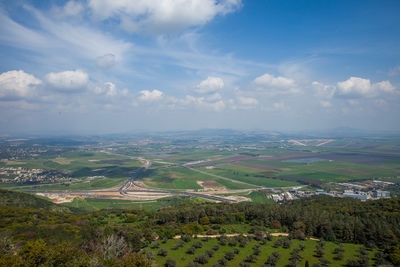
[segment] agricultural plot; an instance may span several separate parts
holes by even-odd
[[[208,181],[210,180],[215,182],[215,188],[217,189],[221,187],[224,187],[228,189],[235,189],[252,188],[251,186],[247,186],[242,184],[235,183],[227,180],[221,179],[196,172],[186,168],[180,167],[174,167],[170,168],[164,168],[154,169],[148,170],[143,178],[145,184],[150,187],[154,187],[168,189],[203,189],[199,181]]]
[[[246,167],[242,166],[232,165],[227,164],[225,165],[219,165],[212,169],[206,168],[201,168],[202,171],[218,175],[239,181],[260,186],[271,187],[282,187],[295,186],[300,184],[295,181],[286,181],[278,179],[275,179],[268,174],[264,173],[264,171]]]
[[[311,267],[314,263],[323,263],[329,266],[345,266],[348,260],[360,260],[360,258],[373,264],[375,255],[378,250],[366,250],[363,246],[352,244],[344,244],[340,245],[332,242],[321,242],[314,240],[290,240],[285,237],[275,237],[268,241],[258,241],[244,237],[229,237],[227,238],[198,238],[185,242],[181,240],[169,240],[164,243],[160,241],[154,241],[146,251],[147,255],[154,256],[157,266],[170,266],[166,262],[175,262],[177,266],[196,266],[191,264],[195,262],[202,266],[213,266],[218,263],[225,262],[226,266],[261,266],[264,264],[273,262],[278,266],[290,266],[289,263],[296,262],[298,266],[305,266],[307,261]]]

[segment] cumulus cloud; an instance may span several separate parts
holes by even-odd
[[[326,85],[320,82],[316,81],[315,81],[311,83],[313,84],[312,85],[315,90],[317,96],[323,97],[326,98],[330,98],[333,96],[335,89],[335,87],[334,86]]]
[[[118,91],[115,85],[116,84],[114,84],[110,82],[106,82],[103,86],[95,86],[90,89],[94,92],[94,93],[99,95],[103,94],[110,97],[116,96],[118,93]]]
[[[164,94],[162,91],[156,90],[148,91],[150,90],[143,90],[139,92],[141,93],[140,94],[139,98],[141,101],[150,102],[157,101],[163,98]]]
[[[267,73],[259,77],[257,77],[254,81],[254,83],[258,85],[270,87],[274,87],[285,88],[294,87],[295,83],[295,81],[289,78],[278,76],[276,77],[270,74]]]
[[[263,75],[256,78],[253,82],[256,86],[258,90],[264,91],[268,91],[268,92],[277,94],[282,93],[298,93],[299,91],[294,80],[290,78],[281,76],[275,76],[267,73]]]
[[[48,86],[57,90],[65,92],[75,92],[84,89],[87,84],[89,80],[88,74],[81,70],[76,70],[74,71],[67,71],[55,73],[53,72],[47,74],[44,78]]]
[[[214,93],[218,90],[223,88],[224,86],[224,82],[221,78],[217,77],[208,77],[207,79],[203,80],[200,84],[196,86],[195,91],[200,94],[207,94]]]
[[[122,27],[128,31],[135,32],[146,31],[156,33],[168,33],[183,30],[190,27],[204,25],[218,15],[224,15],[235,11],[241,7],[241,0],[146,0],[130,1],[132,0],[89,0],[88,5],[96,19],[104,20],[117,18],[120,22]]]
[[[391,93],[395,91],[395,87],[389,82],[391,81],[383,81],[376,83],[374,86],[374,88],[382,91],[385,92]]]
[[[357,77],[351,77],[347,80],[342,82],[338,82],[336,87],[335,96],[340,97],[354,98],[361,97],[373,97],[377,95],[381,92],[385,92],[386,93],[395,91],[395,87],[388,81],[382,81],[374,84],[368,79],[361,78]]]
[[[114,58],[116,58],[114,54],[109,53],[97,58],[96,61],[96,65],[101,68],[108,68],[112,67],[115,63],[116,59]]]
[[[13,70],[0,74],[0,99],[5,100],[15,100],[25,98],[29,98],[35,95],[36,86],[42,83],[41,81],[34,76],[30,74],[28,74],[21,70]]]

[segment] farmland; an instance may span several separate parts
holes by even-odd
[[[268,193],[259,190],[265,190],[285,192],[294,188],[312,192],[318,189],[331,190],[345,190],[336,183],[364,183],[369,180],[378,180],[391,182],[395,185],[389,188],[394,195],[399,192],[398,188],[400,171],[400,142],[397,137],[363,138],[298,138],[255,133],[244,134],[226,131],[214,131],[213,135],[187,132],[183,135],[175,134],[104,138],[100,137],[81,140],[50,140],[2,141],[3,157],[0,162],[1,187],[17,190],[42,191],[79,191],[108,190],[114,192],[147,163],[146,170],[135,179],[133,190],[167,190],[170,195],[176,191],[203,192],[235,201],[247,201],[266,202],[270,201]],[[136,205],[133,200],[118,194],[111,194],[110,198],[131,201],[131,205]],[[108,195],[98,195],[92,196],[81,195],[90,203],[89,197],[103,199]],[[88,205],[82,201],[79,205],[96,209],[102,205]],[[42,174],[38,180],[29,173],[34,171]],[[55,173],[50,179],[46,179],[45,172]],[[153,205],[158,206],[154,201],[141,205],[145,207]],[[24,178],[18,178],[17,173],[25,173]],[[119,207],[131,207],[122,203]]]
[[[347,261],[352,259],[357,260],[359,255],[359,251],[362,246],[353,244],[345,244],[341,246],[344,250],[342,259],[338,259],[335,249],[339,248],[339,245],[332,242],[324,242],[324,253],[323,257],[318,257],[315,252],[319,242],[314,240],[289,240],[289,247],[276,244],[289,239],[282,237],[274,237],[268,241],[259,241],[252,239],[240,243],[238,237],[227,237],[226,241],[215,238],[198,238],[182,243],[181,239],[169,240],[166,243],[154,241],[151,248],[147,249],[145,253],[155,255],[155,261],[158,266],[164,266],[167,260],[171,259],[175,261],[177,266],[190,266],[190,262],[194,262],[198,259],[200,255],[208,255],[206,263],[201,266],[213,266],[223,259],[227,262],[228,266],[241,266],[240,264],[248,264],[248,266],[263,266],[274,251],[280,255],[279,259],[276,264],[278,266],[287,266],[289,263],[290,256],[295,248],[302,248],[300,253],[301,259],[297,264],[304,267],[306,261],[311,265],[314,263],[320,263],[326,260],[333,266],[345,266]],[[377,250],[368,250],[367,254],[369,258],[369,262],[372,266],[374,257]],[[230,251],[234,255],[231,260],[226,260],[226,256]],[[195,248],[193,254],[190,250],[191,246]],[[159,251],[168,251],[164,255]],[[259,254],[253,254],[257,249]],[[249,255],[256,255],[250,259]]]

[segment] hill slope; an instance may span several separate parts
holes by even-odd
[[[69,208],[60,206],[49,201],[27,193],[12,191],[0,189],[0,206],[16,207],[31,208],[35,209],[52,211],[67,212],[71,211]]]

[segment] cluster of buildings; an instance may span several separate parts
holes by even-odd
[[[19,184],[40,183],[52,183],[64,181],[68,181],[71,179],[66,175],[56,171],[51,171],[40,169],[28,169],[20,167],[4,167],[0,169],[0,183],[15,183]]]
[[[389,191],[382,190],[387,186],[394,183],[379,181],[374,181],[370,183],[377,185],[372,187],[368,185],[368,186],[341,183],[340,185],[344,187],[344,190],[340,191],[334,191],[332,190],[328,192],[322,189],[320,189],[313,191],[293,190],[282,192],[274,192],[274,194],[270,194],[268,197],[276,202],[282,202],[301,198],[308,197],[316,195],[325,195],[333,197],[347,198],[351,198],[356,199],[363,201],[370,200],[374,200],[384,198],[390,198],[391,196]]]

